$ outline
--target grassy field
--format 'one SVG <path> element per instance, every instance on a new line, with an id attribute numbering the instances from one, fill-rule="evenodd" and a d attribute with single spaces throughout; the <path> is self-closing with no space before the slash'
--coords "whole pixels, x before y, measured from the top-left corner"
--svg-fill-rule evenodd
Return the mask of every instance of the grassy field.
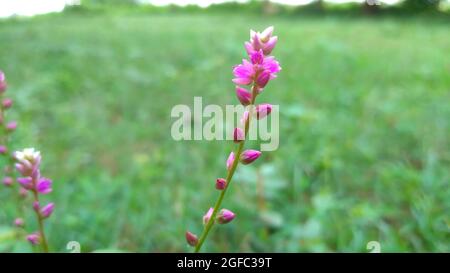
<path id="1" fill-rule="evenodd" d="M 33 145 L 43 153 L 43 174 L 54 179 L 54 192 L 45 198 L 56 202 L 55 214 L 46 223 L 52 250 L 66 252 L 67 241 L 79 241 L 83 251 L 118 249 L 128 251 L 163 252 L 190 251 L 183 238 L 186 229 L 200 234 L 202 227 L 201 217 L 219 195 L 213 186 L 216 177 L 225 176 L 225 160 L 233 144 L 222 141 L 173 141 L 170 134 L 172 107 L 177 104 L 192 105 L 194 96 L 202 96 L 204 104 L 236 104 L 231 68 L 246 56 L 242 46 L 251 27 L 259 30 L 273 24 L 280 39 L 275 53 L 284 69 L 263 94 L 261 100 L 280 105 L 280 146 L 277 151 L 266 153 L 257 163 L 240 169 L 223 205 L 239 214 L 232 224 L 215 228 L 205 246 L 205 251 L 246 252 L 299 252 L 338 251 L 365 252 L 368 241 L 380 241 L 382 251 L 450 251 L 450 35 L 448 23 L 424 19 L 364 19 L 280 17 L 254 17 L 234 15 L 69 15 L 0 21 L 0 67 L 7 75 L 10 96 L 16 101 L 9 115 L 20 122 L 12 144 L 16 150 Z M 0 187 L 0 234 L 7 234 L 18 209 L 13 190 Z M 26 242 L 0 239 L 0 251 L 32 251 Z M 28 199 L 26 210 L 27 230 L 32 231 L 35 226 Z"/>

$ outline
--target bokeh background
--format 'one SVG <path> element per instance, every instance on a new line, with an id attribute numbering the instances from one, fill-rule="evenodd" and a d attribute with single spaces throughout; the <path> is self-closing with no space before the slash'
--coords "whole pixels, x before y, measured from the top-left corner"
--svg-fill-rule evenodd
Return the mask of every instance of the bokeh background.
<path id="1" fill-rule="evenodd" d="M 393 5 L 341 4 L 318 1 L 302 6 L 285 6 L 264 1 L 213 5 L 206 9 L 191 5 L 186 7 L 137 5 L 131 1 L 89 1 L 67 7 L 62 12 L 32 17 L 11 16 L 0 20 L 0 69 L 5 72 L 9 86 L 7 93 L 16 102 L 8 114 L 8 119 L 16 119 L 19 125 L 10 143 L 10 150 L 36 146 L 43 154 L 42 174 L 54 180 L 54 191 L 44 199 L 56 203 L 55 214 L 45 223 L 52 251 L 66 252 L 67 241 L 79 241 L 83 251 L 190 252 L 184 238 L 186 229 L 201 234 L 203 213 L 216 201 L 215 179 L 225 175 L 225 161 L 234 144 L 224 141 L 174 141 L 170 136 L 172 106 L 179 104 L 192 105 L 194 96 L 203 96 L 203 104 L 236 104 L 231 68 L 246 56 L 242 43 L 248 39 L 250 28 L 260 30 L 274 24 L 279 41 L 274 53 L 283 67 L 278 79 L 272 81 L 260 99 L 280 106 L 280 146 L 277 151 L 265 153 L 256 163 L 239 169 L 223 205 L 239 215 L 231 225 L 215 227 L 204 247 L 205 252 L 367 252 L 368 241 L 379 241 L 383 252 L 450 252 L 450 20 L 445 1 L 431 2 L 412 0 Z M 25 219 L 27 232 L 36 228 L 29 200 L 17 201 L 17 189 L 1 186 L 0 191 L 0 252 L 28 252 L 33 250 L 24 239 L 24 232 L 12 227 L 13 218 L 21 214 Z"/>

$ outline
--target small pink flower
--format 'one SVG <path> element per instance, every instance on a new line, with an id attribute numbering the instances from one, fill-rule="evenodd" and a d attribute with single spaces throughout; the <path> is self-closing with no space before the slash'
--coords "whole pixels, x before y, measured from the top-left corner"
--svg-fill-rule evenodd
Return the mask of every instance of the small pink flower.
<path id="1" fill-rule="evenodd" d="M 241 103 L 242 105 L 246 106 L 250 104 L 251 104 L 252 98 L 252 94 L 249 92 L 244 88 L 237 86 L 236 89 L 236 93 L 237 97 Z"/>
<path id="2" fill-rule="evenodd" d="M 13 183 L 13 178 L 8 176 L 6 177 L 4 177 L 3 180 L 3 184 L 6 186 L 11 186 Z"/>
<path id="3" fill-rule="evenodd" d="M 234 151 L 233 153 L 232 151 L 229 155 L 229 156 L 226 162 L 227 170 L 230 170 L 232 166 L 235 159 Z"/>
<path id="4" fill-rule="evenodd" d="M 235 77 L 233 80 L 234 83 L 240 85 L 248 85 L 252 83 L 254 79 L 255 74 L 255 70 L 253 64 L 249 62 L 250 61 L 244 59 L 242 63 L 234 67 L 233 72 L 233 73 Z"/>
<path id="5" fill-rule="evenodd" d="M 24 225 L 24 220 L 21 218 L 16 218 L 14 221 L 14 225 L 17 227 L 23 227 Z"/>
<path id="6" fill-rule="evenodd" d="M 254 150 L 245 150 L 241 155 L 240 160 L 242 164 L 246 165 L 251 163 L 260 157 L 261 153 L 260 151 Z"/>
<path id="7" fill-rule="evenodd" d="M 234 130 L 233 135 L 233 141 L 236 143 L 238 143 L 244 140 L 245 139 L 245 135 L 243 130 L 240 128 L 236 127 Z"/>
<path id="8" fill-rule="evenodd" d="M 6 98 L 2 101 L 2 105 L 4 109 L 8 109 L 12 106 L 13 102 L 13 100 L 8 98 Z"/>
<path id="9" fill-rule="evenodd" d="M 32 178 L 28 176 L 29 177 L 21 177 L 17 178 L 17 182 L 24 188 L 28 190 L 32 190 L 34 187 L 33 183 L 33 179 Z"/>
<path id="10" fill-rule="evenodd" d="M 0 154 L 2 154 L 2 155 L 6 154 L 8 150 L 6 146 L 2 145 L 0 145 Z"/>
<path id="11" fill-rule="evenodd" d="M 36 245 L 40 243 L 40 235 L 37 233 L 33 233 L 29 235 L 28 234 L 27 239 L 32 245 Z"/>
<path id="12" fill-rule="evenodd" d="M 261 104 L 256 106 L 256 116 L 258 120 L 262 119 L 270 114 L 272 110 L 272 105 L 270 104 Z"/>
<path id="13" fill-rule="evenodd" d="M 197 245 L 198 241 L 198 239 L 196 235 L 188 231 L 187 231 L 185 235 L 187 243 L 191 246 L 195 247 Z"/>
<path id="14" fill-rule="evenodd" d="M 43 194 L 47 194 L 51 192 L 52 190 L 52 180 L 51 180 L 47 178 L 40 178 L 37 184 L 36 189 L 39 193 Z"/>
<path id="15" fill-rule="evenodd" d="M 235 218 L 235 214 L 231 211 L 226 209 L 222 209 L 218 214 L 217 219 L 218 223 L 221 224 L 225 224 L 230 222 Z"/>
<path id="16" fill-rule="evenodd" d="M 6 129 L 9 131 L 13 131 L 16 130 L 17 126 L 17 122 L 16 121 L 12 121 L 10 122 L 6 125 Z"/>
<path id="17" fill-rule="evenodd" d="M 216 189 L 221 190 L 225 189 L 227 184 L 227 181 L 223 178 L 218 178 L 216 181 Z"/>
<path id="18" fill-rule="evenodd" d="M 212 215 L 214 209 L 212 208 L 211 207 L 203 217 L 203 224 L 206 225 L 209 221 Z"/>

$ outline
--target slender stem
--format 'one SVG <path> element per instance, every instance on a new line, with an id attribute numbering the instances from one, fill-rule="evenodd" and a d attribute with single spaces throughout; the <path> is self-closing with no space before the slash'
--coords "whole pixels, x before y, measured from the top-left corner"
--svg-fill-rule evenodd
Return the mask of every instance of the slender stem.
<path id="1" fill-rule="evenodd" d="M 231 166 L 227 173 L 226 179 L 227 183 L 226 187 L 222 190 L 216 202 L 212 212 L 211 216 L 204 229 L 195 248 L 195 253 L 199 252 L 202 246 L 214 224 L 217 213 L 221 206 L 222 202 L 229 187 L 236 169 L 239 163 L 239 159 L 242 153 L 247 135 L 249 130 L 251 117 L 253 116 L 253 110 L 258 88 L 256 85 L 253 85 L 252 90 L 252 100 L 250 106 L 248 117 L 245 122 L 245 126 L 244 130 L 245 132 L 245 136 L 244 140 L 240 142 L 238 147 L 235 153 L 235 157 Z"/>
<path id="2" fill-rule="evenodd" d="M 49 251 L 47 240 L 45 235 L 43 222 L 44 220 L 41 215 L 40 216 L 39 210 L 35 210 L 38 221 L 40 237 L 41 242 L 43 251 L 46 253 L 50 252 Z M 38 194 L 34 189 L 33 191 L 34 201 L 38 203 L 39 205 L 39 199 Z"/>

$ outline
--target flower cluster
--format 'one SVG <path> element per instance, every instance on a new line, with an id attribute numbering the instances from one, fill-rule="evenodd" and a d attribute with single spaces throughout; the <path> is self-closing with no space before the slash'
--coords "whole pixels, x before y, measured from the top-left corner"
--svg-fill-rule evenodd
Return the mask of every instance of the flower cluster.
<path id="1" fill-rule="evenodd" d="M 36 214 L 40 229 L 39 232 L 35 232 L 27 236 L 28 241 L 34 245 L 42 243 L 44 251 L 48 251 L 47 244 L 43 228 L 43 221 L 51 215 L 54 209 L 54 203 L 49 203 L 46 205 L 42 206 L 39 200 L 40 195 L 43 195 L 52 192 L 52 182 L 49 178 L 42 177 L 40 172 L 41 154 L 33 148 L 28 148 L 21 151 L 17 151 L 14 156 L 17 162 L 16 167 L 17 171 L 21 174 L 21 177 L 17 178 L 17 182 L 26 190 L 31 192 L 34 198 L 33 207 Z"/>
<path id="2" fill-rule="evenodd" d="M 0 139 L 0 155 L 8 157 L 8 162 L 12 159 L 9 152 L 8 143 L 10 139 L 12 133 L 17 127 L 17 121 L 11 121 L 7 122 L 6 115 L 7 110 L 11 108 L 13 104 L 13 100 L 4 96 L 7 89 L 7 85 L 5 75 L 1 70 L 0 73 L 0 96 L 1 100 L 0 109 L 0 124 L 3 128 L 3 133 Z M 13 177 L 11 176 L 12 172 L 11 164 L 6 164 L 4 171 L 5 172 L 5 176 L 2 181 L 5 186 L 12 186 L 14 181 Z"/>
<path id="3" fill-rule="evenodd" d="M 245 141 L 249 128 L 251 119 L 255 118 L 259 120 L 264 118 L 270 114 L 272 110 L 272 105 L 266 103 L 255 106 L 256 97 L 261 94 L 269 82 L 277 77 L 277 73 L 282 70 L 279 64 L 274 57 L 270 55 L 278 40 L 277 36 L 273 36 L 274 27 L 269 27 L 262 32 L 250 31 L 250 40 L 244 44 L 249 59 L 244 59 L 241 63 L 233 68 L 234 79 L 232 80 L 236 85 L 235 91 L 238 99 L 242 105 L 247 107 L 241 120 L 243 128 L 236 127 L 233 132 L 233 140 L 236 146 L 236 150 L 230 153 L 226 162 L 227 178 L 216 178 L 215 189 L 222 191 L 214 207 L 209 209 L 203 218 L 204 229 L 199 239 L 195 234 L 186 231 L 186 239 L 189 245 L 194 246 L 196 252 L 198 252 L 212 227 L 214 223 L 225 224 L 230 222 L 237 216 L 233 212 L 227 209 L 220 209 L 222 201 L 226 191 L 229 186 L 234 173 L 239 163 L 245 165 L 250 164 L 256 160 L 261 156 L 261 152 L 257 150 L 243 150 Z M 246 89 L 244 86 L 251 86 L 251 90 Z"/>

